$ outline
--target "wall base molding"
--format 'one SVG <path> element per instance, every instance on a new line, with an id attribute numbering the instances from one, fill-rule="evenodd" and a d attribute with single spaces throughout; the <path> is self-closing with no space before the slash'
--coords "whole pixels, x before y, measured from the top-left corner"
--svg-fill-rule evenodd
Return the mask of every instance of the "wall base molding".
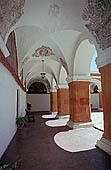
<path id="1" fill-rule="evenodd" d="M 111 141 L 106 139 L 103 137 L 101 139 L 97 141 L 96 146 L 102 150 L 110 155 L 111 155 Z"/>
<path id="2" fill-rule="evenodd" d="M 81 123 L 76 123 L 70 120 L 67 122 L 67 126 L 71 128 L 72 129 L 83 128 L 87 128 L 95 126 L 94 125 L 92 122 L 88 122 L 84 123 L 80 122 Z"/>

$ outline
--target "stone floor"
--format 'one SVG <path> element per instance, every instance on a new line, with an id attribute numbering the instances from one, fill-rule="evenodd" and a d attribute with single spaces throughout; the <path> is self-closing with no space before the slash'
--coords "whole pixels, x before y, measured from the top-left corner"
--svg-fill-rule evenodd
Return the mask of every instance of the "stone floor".
<path id="1" fill-rule="evenodd" d="M 97 142 L 97 140 L 101 138 L 103 133 L 103 132 L 100 131 L 94 128 L 79 128 L 77 129 L 69 130 L 65 132 L 60 132 L 55 135 L 54 138 L 55 143 L 60 147 L 65 150 L 70 152 L 74 152 L 87 151 L 97 148 L 95 146 Z M 69 141 L 70 138 L 70 143 Z"/>
<path id="2" fill-rule="evenodd" d="M 4 155 L 3 156 L 0 162 L 3 163 L 9 163 L 9 164 L 13 163 L 17 161 L 18 163 L 18 169 L 21 170 L 111 170 L 111 157 L 97 148 L 92 149 L 88 150 L 74 152 L 70 152 L 66 151 L 57 145 L 54 140 L 54 136 L 61 132 L 65 132 L 69 131 L 69 128 L 65 126 L 54 127 L 50 127 L 45 124 L 45 122 L 50 120 L 54 120 L 54 118 L 42 118 L 43 113 L 38 113 L 40 114 L 36 114 L 36 119 L 35 123 L 28 123 L 28 125 L 21 130 L 18 130 L 18 131 L 15 136 Z M 69 144 L 71 140 L 71 138 L 70 137 L 69 140 Z M 84 144 L 81 139 L 81 144 L 83 143 Z"/>

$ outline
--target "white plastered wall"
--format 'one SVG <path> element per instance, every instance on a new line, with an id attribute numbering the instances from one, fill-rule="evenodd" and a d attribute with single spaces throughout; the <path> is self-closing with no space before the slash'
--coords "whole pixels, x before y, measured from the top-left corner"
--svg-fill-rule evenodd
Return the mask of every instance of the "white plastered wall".
<path id="1" fill-rule="evenodd" d="M 66 79 L 68 75 L 67 74 L 66 69 L 65 71 L 64 67 L 61 67 L 59 78 L 59 82 L 58 87 L 61 88 L 68 88 L 68 85 Z"/>
<path id="2" fill-rule="evenodd" d="M 50 94 L 28 94 L 27 97 L 27 103 L 30 103 L 32 105 L 31 110 L 32 111 L 50 111 Z"/>
<path id="3" fill-rule="evenodd" d="M 92 108 L 95 109 L 99 109 L 99 93 L 93 93 L 95 94 L 90 94 L 91 96 L 91 100 Z M 101 91 L 101 81 L 96 79 L 91 79 L 91 81 L 90 82 L 95 84 L 96 85 L 97 85 L 99 91 Z M 94 85 L 94 87 L 95 87 L 95 86 Z"/>
<path id="4" fill-rule="evenodd" d="M 21 89 L 12 76 L 8 70 L 0 63 L 0 157 L 2 156 L 8 145 L 15 134 L 16 132 L 16 124 L 17 106 L 17 89 L 21 90 L 20 91 L 20 105 L 19 111 L 20 111 L 19 115 L 23 115 L 25 114 L 26 100 L 26 93 Z"/>
<path id="5" fill-rule="evenodd" d="M 94 93 L 96 94 L 91 94 L 91 100 L 92 108 L 94 109 L 98 109 L 99 107 L 99 93 Z"/>

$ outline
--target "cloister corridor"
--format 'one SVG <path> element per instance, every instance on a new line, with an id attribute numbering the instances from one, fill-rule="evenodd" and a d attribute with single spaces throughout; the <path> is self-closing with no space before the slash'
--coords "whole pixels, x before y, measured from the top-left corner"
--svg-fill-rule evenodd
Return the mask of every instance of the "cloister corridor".
<path id="1" fill-rule="evenodd" d="M 90 170 L 111 170 L 111 80 L 111 0 L 0 0 L 0 170 Z"/>
<path id="2" fill-rule="evenodd" d="M 15 136 L 1 160 L 2 163 L 12 163 L 17 162 L 19 170 L 99 170 L 110 170 L 111 168 L 111 157 L 99 149 L 95 147 L 91 149 L 86 149 L 82 151 L 75 151 L 71 152 L 64 149 L 63 149 L 57 145 L 54 139 L 55 136 L 61 132 L 67 132 L 71 130 L 66 126 L 58 126 L 56 125 L 55 127 L 47 126 L 46 123 L 48 121 L 56 121 L 56 119 L 55 118 L 51 118 L 51 114 L 47 112 L 40 112 L 36 113 L 36 119 L 34 123 L 32 122 L 28 123 L 22 130 L 18 130 Z M 85 129 L 81 129 L 86 131 L 87 134 L 87 129 L 89 134 L 88 134 L 84 137 L 84 141 L 87 135 L 87 139 L 88 140 L 83 142 L 83 138 L 79 137 L 79 147 L 84 147 L 82 144 L 86 143 L 86 146 L 91 145 L 90 140 L 92 134 L 96 142 L 97 138 L 98 137 L 93 135 L 101 135 L 102 132 L 92 128 L 87 128 Z M 77 133 L 78 135 L 72 140 L 77 142 L 79 134 L 81 133 Z M 85 132 L 80 136 L 85 135 Z M 72 139 L 72 138 L 69 139 L 70 143 Z M 66 142 L 68 141 L 64 141 L 64 143 Z"/>

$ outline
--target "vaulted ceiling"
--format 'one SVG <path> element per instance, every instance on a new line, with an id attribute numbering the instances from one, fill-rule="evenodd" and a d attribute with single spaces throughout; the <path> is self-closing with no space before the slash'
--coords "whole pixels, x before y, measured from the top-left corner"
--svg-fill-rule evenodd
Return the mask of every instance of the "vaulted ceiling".
<path id="1" fill-rule="evenodd" d="M 16 0 L 8 1 L 9 3 L 5 0 L 4 3 L 2 1 L 2 5 L 7 6 L 7 11 L 5 11 L 6 19 L 8 24 L 5 28 L 6 23 L 2 23 L 1 29 L 4 30 L 2 36 L 6 44 L 8 37 L 13 30 L 16 36 L 17 53 L 18 57 L 19 71 L 19 76 L 23 71 L 23 83 L 26 83 L 27 85 L 36 80 L 42 81 L 40 74 L 42 71 L 42 61 L 41 63 L 42 58 L 41 56 L 37 57 L 33 56 L 36 50 L 42 46 L 50 47 L 55 55 L 45 56 L 44 59 L 44 68 L 46 73 L 46 77 L 43 82 L 48 82 L 52 88 L 56 85 L 63 84 L 67 84 L 66 79 L 69 76 L 89 76 L 90 70 L 90 66 L 92 57 L 95 51 L 95 47 L 92 43 L 92 36 L 88 30 L 85 26 L 85 22 L 82 18 L 83 9 L 87 6 L 87 0 L 26 0 Z M 10 7 L 16 7 L 16 15 L 10 11 Z M 8 17 L 9 11 L 12 17 Z"/>

